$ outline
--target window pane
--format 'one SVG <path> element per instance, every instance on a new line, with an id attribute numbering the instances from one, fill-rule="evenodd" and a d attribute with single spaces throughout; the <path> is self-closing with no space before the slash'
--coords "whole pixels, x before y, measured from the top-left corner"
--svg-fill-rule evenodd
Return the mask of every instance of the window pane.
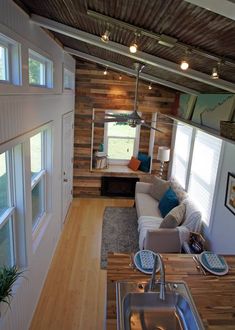
<path id="1" fill-rule="evenodd" d="M 6 153 L 2 153 L 1 155 L 0 153 L 0 216 L 4 213 L 9 206 L 8 191 L 8 177 L 6 163 Z"/>
<path id="2" fill-rule="evenodd" d="M 117 138 L 108 138 L 108 157 L 112 159 L 128 160 L 132 157 L 134 148 L 134 139 L 129 139 L 121 138 L 115 139 Z"/>
<path id="3" fill-rule="evenodd" d="M 210 217 L 213 200 L 215 186 L 220 156 L 222 141 L 201 131 L 197 131 L 195 139 L 192 162 L 190 176 L 188 192 L 189 192 L 190 196 L 195 202 L 202 213 L 202 218 L 205 223 L 209 224 Z"/>
<path id="4" fill-rule="evenodd" d="M 190 152 L 192 133 L 193 129 L 191 127 L 185 126 L 177 126 L 176 136 L 175 141 L 173 158 L 172 175 L 182 186 L 184 189 L 186 184 L 186 179 L 188 168 L 188 164 Z"/>
<path id="5" fill-rule="evenodd" d="M 35 186 L 32 190 L 32 222 L 33 228 L 34 228 L 38 220 L 39 219 L 40 219 L 44 212 L 43 191 L 45 190 L 43 189 L 44 183 L 44 177 L 42 177 L 42 178 Z"/>
<path id="6" fill-rule="evenodd" d="M 7 49 L 5 47 L 1 46 L 0 47 L 0 80 L 7 80 L 7 71 L 6 64 L 7 58 L 6 60 L 7 53 Z"/>
<path id="7" fill-rule="evenodd" d="M 39 133 L 34 136 L 30 138 L 30 148 L 31 166 L 31 178 L 33 179 L 42 169 L 42 133 Z"/>
<path id="8" fill-rule="evenodd" d="M 30 84 L 43 85 L 44 87 L 45 83 L 45 64 L 42 63 L 34 59 L 30 58 L 29 59 L 29 82 Z"/>
<path id="9" fill-rule="evenodd" d="M 11 266 L 13 263 L 12 257 L 13 253 L 12 231 L 11 226 L 12 228 L 11 221 L 13 220 L 9 219 L 0 230 L 0 266 L 6 265 L 7 266 Z"/>
<path id="10" fill-rule="evenodd" d="M 108 123 L 108 133 L 107 131 L 108 136 L 127 137 L 131 137 L 135 138 L 136 134 L 136 128 L 134 128 L 130 127 L 127 123 Z"/>

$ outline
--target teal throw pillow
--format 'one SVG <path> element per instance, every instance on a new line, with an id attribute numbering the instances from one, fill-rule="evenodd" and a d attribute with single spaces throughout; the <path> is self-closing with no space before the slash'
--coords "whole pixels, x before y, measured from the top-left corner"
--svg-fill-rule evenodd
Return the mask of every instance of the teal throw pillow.
<path id="1" fill-rule="evenodd" d="M 158 206 L 160 211 L 163 218 L 175 207 L 179 205 L 179 202 L 177 197 L 174 191 L 170 187 L 165 193 L 162 197 L 159 202 L 159 206 Z"/>
<path id="2" fill-rule="evenodd" d="M 150 167 L 151 157 L 146 154 L 144 154 L 140 152 L 139 152 L 137 157 L 140 162 L 141 160 L 141 163 L 139 167 L 139 170 L 145 172 L 149 172 Z"/>

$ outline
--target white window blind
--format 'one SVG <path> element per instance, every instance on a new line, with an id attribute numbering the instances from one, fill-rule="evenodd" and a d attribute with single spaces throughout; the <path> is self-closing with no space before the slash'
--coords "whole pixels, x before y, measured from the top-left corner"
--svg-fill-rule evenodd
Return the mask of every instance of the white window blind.
<path id="1" fill-rule="evenodd" d="M 222 142 L 221 140 L 205 133 L 197 130 L 195 137 L 194 147 L 193 152 L 191 170 L 189 180 L 189 184 L 188 191 L 190 196 L 202 213 L 202 218 L 205 223 L 209 224 L 214 192 L 216 180 Z"/>
<path id="2" fill-rule="evenodd" d="M 181 185 L 184 189 L 186 186 L 186 181 L 190 151 L 190 150 L 193 128 L 189 126 L 179 125 L 177 125 L 176 131 L 176 135 L 174 149 L 173 161 L 172 170 L 172 175 Z"/>

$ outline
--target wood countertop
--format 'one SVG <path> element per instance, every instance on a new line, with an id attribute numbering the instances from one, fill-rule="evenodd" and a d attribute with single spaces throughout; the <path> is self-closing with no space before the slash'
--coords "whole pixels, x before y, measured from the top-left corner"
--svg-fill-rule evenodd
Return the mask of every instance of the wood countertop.
<path id="1" fill-rule="evenodd" d="M 187 283 L 196 306 L 205 328 L 212 330 L 235 330 L 235 256 L 224 256 L 229 266 L 229 272 L 223 276 L 216 276 L 209 273 L 205 276 L 196 267 L 195 263 L 192 259 L 193 255 L 183 254 L 162 254 L 165 266 L 166 277 L 166 281 L 184 281 Z M 116 330 L 116 296 L 115 289 L 116 281 L 128 280 L 129 281 L 146 281 L 150 280 L 151 275 L 146 275 L 135 269 L 130 266 L 131 259 L 129 254 L 125 254 L 109 253 L 108 259 L 107 276 L 107 291 L 106 330 Z"/>

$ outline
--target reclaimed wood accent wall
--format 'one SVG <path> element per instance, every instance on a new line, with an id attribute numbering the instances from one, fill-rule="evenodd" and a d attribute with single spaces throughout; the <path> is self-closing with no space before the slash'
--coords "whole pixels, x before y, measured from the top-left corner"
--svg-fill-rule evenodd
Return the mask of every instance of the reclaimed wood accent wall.
<path id="1" fill-rule="evenodd" d="M 90 171 L 92 135 L 92 117 L 93 109 L 101 109 L 105 110 L 112 109 L 133 110 L 135 87 L 135 78 L 122 74 L 120 80 L 120 73 L 108 69 L 108 75 L 103 75 L 104 67 L 96 64 L 77 60 L 76 67 L 76 87 L 74 137 L 74 178 L 73 191 L 74 197 L 100 196 L 101 177 L 103 173 Z M 147 82 L 140 81 L 139 88 L 139 110 L 147 121 L 150 121 L 153 112 L 159 112 L 166 114 L 171 112 L 173 102 L 176 94 L 170 90 L 154 85 L 150 91 Z M 158 173 L 160 163 L 156 160 L 157 150 L 158 146 L 170 146 L 172 127 L 158 124 L 158 128 L 164 132 L 162 133 L 156 132 L 154 149 L 152 174 Z M 140 151 L 148 154 L 150 130 L 142 127 L 140 135 Z M 102 141 L 103 133 L 103 124 L 96 126 L 94 142 L 94 149 L 98 149 L 98 144 Z M 116 174 L 112 172 L 112 175 L 120 176 L 120 173 Z M 143 173 L 143 177 L 147 175 Z"/>

